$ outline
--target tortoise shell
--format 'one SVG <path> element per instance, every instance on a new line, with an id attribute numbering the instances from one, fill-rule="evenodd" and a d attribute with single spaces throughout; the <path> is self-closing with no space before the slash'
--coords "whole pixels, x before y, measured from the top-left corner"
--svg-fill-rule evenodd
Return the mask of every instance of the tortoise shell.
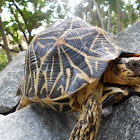
<path id="1" fill-rule="evenodd" d="M 46 99 L 56 99 L 58 100 L 75 93 L 83 87 L 88 83 L 92 83 L 94 81 L 100 76 L 102 75 L 108 64 L 110 60 L 112 60 L 119 56 L 122 51 L 122 49 L 118 46 L 116 41 L 115 36 L 101 29 L 102 28 L 92 26 L 81 19 L 76 17 L 66 20 L 60 20 L 54 23 L 54 24 L 44 31 L 35 36 L 28 48 L 26 55 L 25 62 L 25 71 L 23 80 L 17 93 L 17 95 L 21 94 L 21 93 L 31 99 L 33 98 Z"/>

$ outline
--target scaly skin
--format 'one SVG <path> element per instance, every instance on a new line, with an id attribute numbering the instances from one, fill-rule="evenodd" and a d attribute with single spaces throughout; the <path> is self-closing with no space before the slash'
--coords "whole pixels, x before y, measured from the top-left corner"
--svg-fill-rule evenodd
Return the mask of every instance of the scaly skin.
<path id="1" fill-rule="evenodd" d="M 96 94 L 90 94 L 90 96 L 86 99 L 82 105 L 81 110 L 81 114 L 80 112 L 78 121 L 75 126 L 72 132 L 71 131 L 70 139 L 68 140 L 94 140 L 98 130 L 101 118 L 101 109 L 102 111 L 101 105 L 98 101 L 98 100 L 95 95 Z"/>

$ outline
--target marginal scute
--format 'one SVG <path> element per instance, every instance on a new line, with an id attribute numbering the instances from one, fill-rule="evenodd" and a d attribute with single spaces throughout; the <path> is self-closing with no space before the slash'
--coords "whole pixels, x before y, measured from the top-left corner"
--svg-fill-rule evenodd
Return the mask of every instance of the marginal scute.
<path id="1" fill-rule="evenodd" d="M 88 82 L 91 83 L 95 81 L 95 80 L 97 80 L 92 77 L 90 77 Z"/>
<path id="2" fill-rule="evenodd" d="M 37 35 L 35 35 L 31 42 L 31 45 L 35 40 L 36 42 L 37 38 L 41 35 L 39 34 Z"/>

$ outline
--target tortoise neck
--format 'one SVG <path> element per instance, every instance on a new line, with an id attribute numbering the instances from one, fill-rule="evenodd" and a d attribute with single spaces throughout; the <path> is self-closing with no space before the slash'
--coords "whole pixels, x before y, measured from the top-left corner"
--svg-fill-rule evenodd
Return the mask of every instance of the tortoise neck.
<path id="1" fill-rule="evenodd" d="M 115 74 L 115 65 L 114 67 L 112 63 L 110 63 L 107 68 L 104 72 L 104 73 L 102 77 L 103 84 L 104 83 L 113 83 L 123 85 L 125 85 L 125 81 L 119 77 Z"/>

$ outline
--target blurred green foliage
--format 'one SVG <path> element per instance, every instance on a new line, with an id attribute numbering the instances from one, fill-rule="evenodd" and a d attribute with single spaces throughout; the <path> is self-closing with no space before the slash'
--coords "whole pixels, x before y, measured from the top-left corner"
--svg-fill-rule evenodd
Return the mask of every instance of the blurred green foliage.
<path id="1" fill-rule="evenodd" d="M 4 50 L 0 50 L 0 71 L 4 69 L 8 63 L 6 52 Z"/>
<path id="2" fill-rule="evenodd" d="M 0 71 L 2 71 L 7 65 L 9 63 L 7 57 L 5 50 L 1 49 L 0 50 Z M 12 55 L 14 58 L 17 54 L 18 53 L 13 53 L 12 51 Z"/>

